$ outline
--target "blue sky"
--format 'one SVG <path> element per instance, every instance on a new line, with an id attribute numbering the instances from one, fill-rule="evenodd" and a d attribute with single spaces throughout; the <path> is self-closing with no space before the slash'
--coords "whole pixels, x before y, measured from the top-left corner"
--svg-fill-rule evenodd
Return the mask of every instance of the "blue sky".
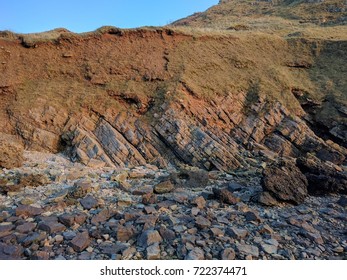
<path id="1" fill-rule="evenodd" d="M 165 25 L 175 20 L 185 17 L 194 13 L 203 11 L 219 2 L 218 0 L 112 0 L 82 0 L 64 0 L 0 0 L 0 8 L 1 12 L 0 23 L 0 30 L 8 30 L 19 33 L 28 33 L 45 31 L 60 27 L 64 27 L 74 32 L 80 32 L 91 31 L 105 25 L 110 25 L 122 28 L 131 28 L 143 26 L 158 26 Z"/>

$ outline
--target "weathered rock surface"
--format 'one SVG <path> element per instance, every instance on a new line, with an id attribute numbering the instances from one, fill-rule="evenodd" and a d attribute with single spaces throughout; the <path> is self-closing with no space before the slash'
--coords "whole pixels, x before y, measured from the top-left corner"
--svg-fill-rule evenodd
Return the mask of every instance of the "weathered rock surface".
<path id="1" fill-rule="evenodd" d="M 300 157 L 297 162 L 298 166 L 305 175 L 308 181 L 308 192 L 312 195 L 319 195 L 330 194 L 334 193 L 347 194 L 347 172 L 342 170 L 337 166 L 333 164 L 328 162 L 324 162 L 312 155 L 305 157 Z"/>
<path id="2" fill-rule="evenodd" d="M 18 139 L 13 135 L 9 135 L 1 133 L 0 134 L 0 168 L 8 168 L 8 169 L 16 167 L 20 167 L 22 164 L 24 159 L 23 155 L 24 147 L 22 143 L 18 141 Z"/>
<path id="3" fill-rule="evenodd" d="M 262 185 L 264 190 L 268 192 L 277 199 L 281 201 L 285 201 L 297 204 L 303 203 L 307 195 L 307 187 L 308 183 L 306 178 L 296 166 L 294 162 L 288 161 L 283 161 L 266 167 L 263 173 Z"/>

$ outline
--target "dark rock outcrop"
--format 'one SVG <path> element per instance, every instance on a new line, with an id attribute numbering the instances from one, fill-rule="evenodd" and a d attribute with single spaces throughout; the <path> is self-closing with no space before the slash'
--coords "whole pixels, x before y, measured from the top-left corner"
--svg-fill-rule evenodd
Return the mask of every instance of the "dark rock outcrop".
<path id="1" fill-rule="evenodd" d="M 265 168 L 263 172 L 262 186 L 265 191 L 269 192 L 272 196 L 281 201 L 284 201 L 296 204 L 299 204 L 303 202 L 308 194 L 307 189 L 308 182 L 305 176 L 301 172 L 298 168 L 293 161 L 282 160 L 277 163 L 272 164 Z"/>
<path id="2" fill-rule="evenodd" d="M 308 155 L 307 157 L 301 157 L 297 160 L 297 164 L 300 169 L 305 175 L 308 181 L 308 190 L 309 194 L 314 195 L 321 195 L 330 194 L 334 193 L 347 194 L 347 172 L 342 171 L 340 167 L 335 165 L 330 162 L 324 162 L 312 155 Z"/>

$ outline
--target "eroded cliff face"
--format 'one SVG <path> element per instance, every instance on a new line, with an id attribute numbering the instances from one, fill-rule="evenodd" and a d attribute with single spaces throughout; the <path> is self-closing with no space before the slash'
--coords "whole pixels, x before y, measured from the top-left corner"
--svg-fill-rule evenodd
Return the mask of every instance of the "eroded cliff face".
<path id="1" fill-rule="evenodd" d="M 345 164 L 346 148 L 344 96 L 337 109 L 335 103 L 323 98 L 321 81 L 318 70 L 325 48 L 322 42 L 288 39 L 261 34 L 231 35 L 220 34 L 198 35 L 186 34 L 168 29 L 121 30 L 111 28 L 95 33 L 77 35 L 62 31 L 55 39 L 47 41 L 30 41 L 26 38 L 3 36 L 0 41 L 1 72 L 0 77 L 1 120 L 0 127 L 1 133 L 18 135 L 27 149 L 54 152 L 67 152 L 71 158 L 90 166 L 106 166 L 118 167 L 142 165 L 149 163 L 162 167 L 172 164 L 188 164 L 208 170 L 219 170 L 227 172 L 248 169 L 258 169 L 265 162 L 275 161 L 277 157 L 290 157 L 295 158 L 311 153 L 321 160 L 340 165 Z M 316 116 L 322 114 L 323 102 L 329 102 L 338 116 L 334 124 Z M 323 130 L 315 125 L 320 122 L 328 128 Z"/>

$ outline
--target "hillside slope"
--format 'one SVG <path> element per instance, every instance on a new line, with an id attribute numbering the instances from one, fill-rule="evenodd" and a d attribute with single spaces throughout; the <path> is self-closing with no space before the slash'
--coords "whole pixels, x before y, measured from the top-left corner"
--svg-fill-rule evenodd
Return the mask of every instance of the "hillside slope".
<path id="1" fill-rule="evenodd" d="M 24 35 L 2 32 L 0 42 L 0 78 L 1 118 L 0 129 L 2 133 L 18 135 L 27 149 L 34 150 L 67 153 L 71 158 L 90 166 L 134 166 L 149 163 L 161 166 L 187 164 L 210 170 L 221 170 L 227 172 L 238 170 L 253 170 L 260 173 L 264 162 L 274 162 L 278 156 L 297 158 L 310 154 L 323 161 L 327 161 L 338 165 L 345 164 L 347 143 L 346 79 L 347 42 L 343 33 L 326 36 L 326 27 L 316 27 L 322 30 L 319 37 L 306 37 L 302 34 L 291 36 L 255 31 L 236 31 L 206 30 L 187 28 L 151 28 L 124 30 L 111 27 L 105 27 L 93 32 L 78 35 L 63 29 L 39 34 Z M 226 7 L 234 1 L 224 1 L 219 5 L 212 8 L 206 14 L 221 8 L 227 15 Z"/>

